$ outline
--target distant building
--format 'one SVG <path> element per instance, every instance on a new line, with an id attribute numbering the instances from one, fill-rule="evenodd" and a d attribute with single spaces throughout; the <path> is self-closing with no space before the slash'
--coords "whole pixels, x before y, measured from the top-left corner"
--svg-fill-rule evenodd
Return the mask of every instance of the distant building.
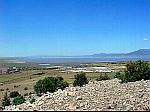
<path id="1" fill-rule="evenodd" d="M 15 73 L 20 71 L 20 69 L 16 67 L 11 67 L 13 68 L 0 68 L 0 74 L 8 74 Z"/>
<path id="2" fill-rule="evenodd" d="M 0 68 L 0 74 L 8 74 L 9 72 L 9 68 Z"/>
<path id="3" fill-rule="evenodd" d="M 19 69 L 16 67 L 14 67 L 10 70 L 14 72 L 19 72 Z"/>

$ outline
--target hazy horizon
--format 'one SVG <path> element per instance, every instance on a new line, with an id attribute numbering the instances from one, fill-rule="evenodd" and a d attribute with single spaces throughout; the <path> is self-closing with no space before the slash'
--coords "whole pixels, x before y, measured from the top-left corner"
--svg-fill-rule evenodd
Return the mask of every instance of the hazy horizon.
<path id="1" fill-rule="evenodd" d="M 0 52 L 0 57 L 16 57 L 35 56 L 39 55 L 60 56 L 68 56 L 89 55 L 101 53 L 128 53 L 142 48 L 145 49 L 150 49 L 150 31 L 149 33 L 150 25 L 150 1 L 148 0 L 0 0 Z"/>
<path id="2" fill-rule="evenodd" d="M 26 55 L 22 56 L 0 56 L 0 58 L 9 58 L 22 57 L 55 57 L 53 58 L 58 57 L 84 57 L 91 56 L 99 54 L 111 54 L 109 55 L 114 54 L 121 54 L 119 55 L 131 53 L 136 51 L 143 50 L 150 50 L 150 49 L 144 49 L 142 48 L 134 51 L 128 52 L 124 52 L 116 53 L 118 52 L 105 53 L 107 52 L 103 53 L 105 52 L 91 54 L 87 54 L 79 55 L 81 54 L 77 55 L 53 55 L 45 54 L 41 55 L 43 54 L 35 55 L 27 55 L 25 56 Z M 143 54 L 143 56 L 144 56 L 144 55 Z"/>

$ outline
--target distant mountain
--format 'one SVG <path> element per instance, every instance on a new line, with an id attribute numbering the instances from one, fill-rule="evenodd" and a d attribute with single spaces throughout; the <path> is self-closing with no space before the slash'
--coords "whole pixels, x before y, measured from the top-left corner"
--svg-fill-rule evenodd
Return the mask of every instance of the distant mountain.
<path id="1" fill-rule="evenodd" d="M 105 62 L 114 61 L 121 61 L 138 60 L 145 60 L 150 61 L 150 49 L 139 49 L 139 50 L 128 53 L 102 53 L 90 55 L 82 55 L 72 56 L 74 55 L 70 56 L 49 56 L 43 55 L 35 56 L 19 57 L 10 57 L 0 58 L 0 62 L 4 62 L 4 61 L 16 63 L 16 60 L 20 62 L 33 63 L 76 63 L 85 62 L 83 63 L 88 62 L 86 63 L 91 62 L 98 62 L 107 61 Z"/>
<path id="2" fill-rule="evenodd" d="M 96 57 L 110 57 L 119 56 L 123 56 L 127 54 L 122 53 L 118 54 L 120 53 L 108 53 L 110 54 L 105 53 L 101 53 L 99 54 L 94 54 L 91 56 Z"/>
<path id="3" fill-rule="evenodd" d="M 135 58 L 139 57 L 143 57 L 141 58 L 145 57 L 148 58 L 146 57 L 150 58 L 150 49 L 139 49 L 139 50 L 128 53 L 102 53 L 90 55 L 84 55 L 70 56 L 72 55 L 68 56 L 57 56 L 41 55 L 35 56 L 19 57 L 12 57 L 8 58 L 10 57 L 0 58 L 1 59 L 6 59 L 8 60 L 13 59 L 26 60 L 24 61 L 33 60 L 41 59 L 52 58 L 126 58 L 137 57 Z"/>
<path id="4" fill-rule="evenodd" d="M 139 50 L 132 52 L 128 53 L 128 55 L 150 55 L 150 49 L 139 49 Z"/>
<path id="5" fill-rule="evenodd" d="M 149 55 L 150 57 L 150 49 L 139 49 L 139 50 L 128 53 L 112 53 L 108 54 L 106 53 L 94 54 L 91 56 L 96 57 L 116 57 L 120 56 L 118 57 L 125 56 L 142 56 Z"/>

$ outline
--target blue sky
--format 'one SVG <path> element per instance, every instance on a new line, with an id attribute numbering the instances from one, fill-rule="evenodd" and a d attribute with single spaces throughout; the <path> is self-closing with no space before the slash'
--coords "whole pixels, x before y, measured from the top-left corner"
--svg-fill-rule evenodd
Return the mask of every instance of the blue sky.
<path id="1" fill-rule="evenodd" d="M 140 49 L 141 48 L 150 48 L 150 0 L 0 0 L 0 56 L 21 56 L 44 55 L 81 55 L 85 54 L 106 53 L 124 53 Z"/>

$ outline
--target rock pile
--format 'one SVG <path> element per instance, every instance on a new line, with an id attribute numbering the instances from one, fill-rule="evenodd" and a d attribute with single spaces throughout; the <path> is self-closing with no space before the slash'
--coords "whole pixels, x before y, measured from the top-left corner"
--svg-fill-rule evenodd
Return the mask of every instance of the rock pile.
<path id="1" fill-rule="evenodd" d="M 121 84 L 119 79 L 112 79 L 112 80 L 102 81 L 90 81 L 86 86 L 80 87 L 68 87 L 63 90 L 58 90 L 57 92 L 44 94 L 40 97 L 36 99 L 36 101 L 32 104 L 28 102 L 25 103 L 17 106 L 9 106 L 4 109 L 7 110 L 26 110 L 39 110 L 56 111 L 60 111 L 58 110 L 65 111 L 81 111 L 85 110 L 90 111 L 103 111 L 109 110 L 107 111 L 114 110 L 112 111 L 118 110 L 116 111 L 122 110 L 126 111 L 139 110 L 144 110 L 142 111 L 150 110 L 150 80 L 144 81 L 145 80 L 134 82 L 132 82 Z"/>

